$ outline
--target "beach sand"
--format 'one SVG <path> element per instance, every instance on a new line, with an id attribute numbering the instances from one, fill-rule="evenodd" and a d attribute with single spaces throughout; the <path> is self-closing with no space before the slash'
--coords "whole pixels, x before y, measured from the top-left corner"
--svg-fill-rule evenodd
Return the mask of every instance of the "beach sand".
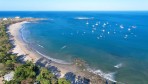
<path id="1" fill-rule="evenodd" d="M 23 24 L 27 23 L 27 21 L 22 21 L 24 22 L 20 22 L 13 24 L 11 24 L 8 28 L 8 32 L 10 35 L 10 39 L 13 40 L 13 45 L 15 46 L 12 50 L 13 53 L 17 54 L 17 56 L 24 56 L 24 61 L 33 61 L 34 63 L 38 63 L 38 62 L 42 63 L 45 67 L 52 66 L 58 67 L 57 68 L 60 72 L 60 76 L 58 77 L 64 77 L 64 76 L 67 72 L 71 72 L 75 74 L 77 75 L 75 76 L 80 76 L 91 79 L 91 82 L 94 78 L 94 82 L 97 82 L 95 83 L 91 83 L 94 84 L 103 84 L 104 80 L 99 76 L 92 73 L 86 70 L 84 72 L 84 69 L 80 68 L 76 63 L 70 64 L 62 64 L 58 63 L 46 58 L 41 56 L 35 52 L 33 52 L 33 51 L 21 38 L 19 34 L 19 30 L 21 29 Z"/>
<path id="2" fill-rule="evenodd" d="M 22 22 L 20 22 L 10 25 L 8 28 L 8 32 L 11 36 L 11 38 L 13 41 L 13 45 L 15 46 L 12 50 L 12 52 L 18 55 L 19 56 L 24 55 L 25 56 L 24 61 L 28 61 L 26 60 L 31 61 L 33 60 L 35 62 L 39 57 L 36 56 L 38 55 L 34 55 L 36 54 L 27 49 L 27 46 L 29 46 L 22 41 L 24 40 L 21 40 L 19 35 L 19 31 L 22 27 L 23 24 L 28 23 L 25 21 Z"/>

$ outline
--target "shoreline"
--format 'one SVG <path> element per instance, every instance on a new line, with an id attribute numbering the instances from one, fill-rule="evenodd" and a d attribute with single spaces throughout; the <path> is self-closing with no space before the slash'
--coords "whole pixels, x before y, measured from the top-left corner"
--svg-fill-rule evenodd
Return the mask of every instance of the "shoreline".
<path id="1" fill-rule="evenodd" d="M 90 79 L 90 82 L 93 84 L 95 83 L 92 82 L 98 82 L 96 83 L 95 84 L 104 84 L 107 80 L 98 75 L 95 74 L 87 70 L 87 69 L 84 65 L 80 65 L 84 63 L 82 63 L 78 60 L 77 59 L 74 63 L 70 64 L 64 64 L 58 63 L 55 61 L 45 56 L 40 56 L 39 53 L 33 51 L 29 45 L 23 41 L 23 39 L 19 36 L 20 30 L 23 26 L 23 24 L 27 23 L 29 21 L 24 21 L 22 22 L 18 22 L 14 24 L 12 24 L 7 27 L 9 35 L 11 36 L 10 39 L 14 41 L 13 42 L 12 44 L 15 46 L 12 50 L 13 53 L 17 54 L 17 56 L 23 56 L 23 61 L 33 61 L 33 63 L 37 64 L 37 63 L 41 64 L 45 67 L 48 68 L 49 66 L 53 66 L 57 67 L 57 69 L 60 73 L 60 79 L 62 76 L 63 78 L 66 73 L 71 72 L 75 74 L 77 76 L 85 77 L 86 78 Z"/>
<path id="2" fill-rule="evenodd" d="M 46 59 L 47 61 L 48 57 L 43 56 L 45 57 L 40 56 L 34 51 L 30 48 L 28 44 L 23 41 L 23 40 L 19 35 L 20 32 L 18 31 L 23 27 L 22 25 L 28 22 L 26 21 L 22 21 L 24 22 L 20 22 L 13 24 L 11 24 L 8 28 L 8 33 L 10 33 L 10 37 L 11 36 L 13 37 L 9 38 L 13 40 L 13 43 L 11 43 L 15 46 L 12 50 L 13 53 L 16 54 L 18 55 L 16 56 L 26 56 L 22 59 L 25 59 L 22 61 L 33 61 L 33 63 L 35 63 L 40 59 L 44 58 L 45 61 Z M 58 64 L 59 65 L 63 67 L 70 66 L 74 64 L 65 64 L 57 63 L 57 62 L 52 60 L 51 65 L 55 65 L 59 68 Z M 67 74 L 65 73 L 72 70 L 67 69 L 67 70 L 62 68 L 61 73 L 63 74 Z M 75 70 L 76 72 L 76 67 Z M 50 58 L 49 60 L 51 60 Z M 74 67 L 73 68 L 74 70 Z"/>
<path id="3" fill-rule="evenodd" d="M 16 53 L 18 57 L 19 56 L 23 55 L 27 57 L 24 58 L 24 61 L 28 61 L 26 60 L 31 61 L 33 60 L 34 61 L 38 59 L 40 57 L 38 57 L 33 53 L 27 49 L 27 45 L 23 42 L 24 41 L 20 39 L 21 37 L 19 35 L 19 31 L 22 27 L 23 24 L 27 23 L 27 21 L 22 21 L 24 22 L 20 22 L 13 24 L 12 24 L 7 28 L 8 30 L 9 36 L 11 36 L 10 39 L 13 40 L 12 44 L 14 47 L 12 50 L 12 51 L 15 55 Z M 26 56 L 27 54 L 29 56 Z"/>

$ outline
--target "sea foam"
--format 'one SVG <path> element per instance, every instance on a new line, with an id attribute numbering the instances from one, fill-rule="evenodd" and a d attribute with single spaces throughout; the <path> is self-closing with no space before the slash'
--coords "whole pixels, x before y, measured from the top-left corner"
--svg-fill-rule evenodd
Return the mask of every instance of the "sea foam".
<path id="1" fill-rule="evenodd" d="M 96 70 L 88 69 L 88 71 L 89 71 L 104 78 L 105 79 L 106 79 L 113 82 L 118 82 L 115 80 L 115 76 L 116 72 L 104 73 L 104 72 L 100 70 Z"/>
<path id="2" fill-rule="evenodd" d="M 45 47 L 39 44 L 37 44 L 39 47 L 43 48 Z"/>
<path id="3" fill-rule="evenodd" d="M 21 29 L 19 30 L 21 35 L 22 40 L 26 43 L 30 43 L 25 39 L 25 37 L 23 33 L 24 28 L 25 30 L 25 25 L 21 25 Z M 27 23 L 27 22 L 26 21 L 26 23 Z"/>
<path id="4" fill-rule="evenodd" d="M 118 68 L 120 68 L 124 65 L 121 63 L 118 64 L 113 67 Z"/>
<path id="5" fill-rule="evenodd" d="M 66 45 L 62 47 L 61 50 L 65 49 L 67 46 Z"/>
<path id="6" fill-rule="evenodd" d="M 49 56 L 43 54 L 36 50 L 35 50 L 38 54 L 48 59 L 61 64 L 72 64 L 67 62 L 61 60 L 52 58 Z"/>

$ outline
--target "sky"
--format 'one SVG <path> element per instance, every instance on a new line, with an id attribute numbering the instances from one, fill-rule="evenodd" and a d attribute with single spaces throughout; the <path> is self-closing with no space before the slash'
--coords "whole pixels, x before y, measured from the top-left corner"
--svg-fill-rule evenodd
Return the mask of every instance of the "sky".
<path id="1" fill-rule="evenodd" d="M 131 11 L 129 10 L 136 11 L 141 11 L 148 10 L 148 0 L 0 0 L 0 11 Z"/>

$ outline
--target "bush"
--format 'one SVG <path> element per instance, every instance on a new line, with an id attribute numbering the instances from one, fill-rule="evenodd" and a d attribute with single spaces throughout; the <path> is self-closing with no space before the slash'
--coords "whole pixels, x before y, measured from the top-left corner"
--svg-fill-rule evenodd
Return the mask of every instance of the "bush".
<path id="1" fill-rule="evenodd" d="M 59 80 L 58 78 L 58 84 L 71 84 L 70 81 L 69 81 L 64 78 L 60 78 Z"/>
<path id="2" fill-rule="evenodd" d="M 14 80 L 16 80 L 20 81 L 28 79 L 28 78 L 35 79 L 36 75 L 36 70 L 37 72 L 38 67 L 36 67 L 33 63 L 29 62 L 27 62 L 27 63 L 20 66 L 15 69 Z"/>
<path id="3" fill-rule="evenodd" d="M 55 76 L 45 68 L 41 68 L 40 73 L 37 77 L 37 81 L 38 81 L 42 84 L 57 84 L 57 80 Z"/>

